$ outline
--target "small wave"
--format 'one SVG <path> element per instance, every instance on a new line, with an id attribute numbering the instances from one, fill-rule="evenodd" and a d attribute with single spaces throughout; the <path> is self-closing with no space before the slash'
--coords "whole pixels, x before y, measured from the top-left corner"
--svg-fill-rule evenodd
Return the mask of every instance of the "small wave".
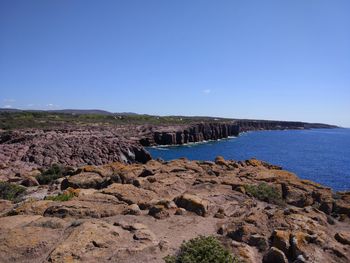
<path id="1" fill-rule="evenodd" d="M 167 151 L 171 150 L 165 147 L 159 147 L 155 149 L 157 149 L 158 150 L 163 151 Z"/>
<path id="2" fill-rule="evenodd" d="M 197 142 L 191 142 L 182 144 L 170 145 L 158 145 L 149 147 L 149 148 L 161 150 L 165 150 L 163 149 L 170 150 L 171 148 L 184 147 L 192 147 L 198 145 L 205 144 L 212 145 L 212 143 L 223 141 L 225 141 L 237 138 L 237 136 L 228 136 L 227 138 L 223 138 L 215 140 L 205 140 Z"/>

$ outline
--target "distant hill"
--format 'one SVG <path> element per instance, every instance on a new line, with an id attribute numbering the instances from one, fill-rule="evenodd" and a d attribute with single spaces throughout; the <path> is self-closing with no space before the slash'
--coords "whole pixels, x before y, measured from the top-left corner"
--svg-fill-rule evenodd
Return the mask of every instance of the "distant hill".
<path id="1" fill-rule="evenodd" d="M 21 112 L 22 110 L 10 108 L 0 108 L 0 112 Z"/>
<path id="2" fill-rule="evenodd" d="M 130 116 L 136 116 L 141 114 L 130 112 L 120 112 L 118 113 L 114 113 L 115 115 Z"/>
<path id="3" fill-rule="evenodd" d="M 81 115 L 88 114 L 107 115 L 120 115 L 124 116 L 133 115 L 139 115 L 139 114 L 131 112 L 123 112 L 113 113 L 108 111 L 96 109 L 72 109 L 52 110 L 26 110 L 10 108 L 0 108 L 0 112 L 39 112 L 58 113 L 66 114 Z"/>
<path id="4" fill-rule="evenodd" d="M 82 114 L 92 114 L 107 115 L 111 115 L 115 114 L 104 110 L 92 109 L 63 109 L 61 110 L 47 110 L 47 112 L 56 113 L 73 114 L 81 115 Z"/>

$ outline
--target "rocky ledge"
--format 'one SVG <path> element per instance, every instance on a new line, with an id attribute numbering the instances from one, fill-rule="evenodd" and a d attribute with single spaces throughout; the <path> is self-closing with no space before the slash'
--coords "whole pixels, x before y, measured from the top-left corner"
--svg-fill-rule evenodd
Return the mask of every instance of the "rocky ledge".
<path id="1" fill-rule="evenodd" d="M 29 184 L 24 195 L 16 201 L 0 201 L 0 262 L 164 262 L 165 255 L 174 254 L 182 242 L 201 235 L 214 235 L 234 254 L 244 262 L 282 263 L 319 262 L 350 262 L 350 193 L 334 193 L 328 188 L 306 180 L 301 180 L 297 176 L 278 167 L 255 159 L 237 162 L 219 157 L 213 162 L 202 162 L 183 159 L 166 162 L 152 160 L 144 164 L 127 164 L 116 162 L 100 166 L 85 166 L 71 170 L 69 174 L 53 181 L 47 185 Z"/>

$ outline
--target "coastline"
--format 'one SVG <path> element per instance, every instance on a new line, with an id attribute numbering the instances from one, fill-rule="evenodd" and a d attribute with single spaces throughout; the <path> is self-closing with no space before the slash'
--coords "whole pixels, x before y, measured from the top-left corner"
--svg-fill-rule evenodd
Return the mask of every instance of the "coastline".
<path id="1" fill-rule="evenodd" d="M 183 144 L 175 145 L 158 145 L 145 147 L 146 151 L 149 148 L 156 149 L 181 147 L 183 146 L 185 147 L 198 145 L 210 143 L 214 142 L 218 142 L 233 139 L 240 137 L 238 136 L 227 136 L 229 137 L 219 139 L 207 140 L 200 141 L 198 142 L 191 142 Z M 241 134 L 245 133 L 249 133 L 247 132 L 244 132 Z"/>
<path id="2" fill-rule="evenodd" d="M 279 129 L 265 130 L 253 130 L 243 131 L 238 134 L 240 135 L 234 136 L 230 136 L 218 139 L 202 140 L 203 141 L 185 143 L 183 144 L 178 144 L 160 145 L 144 146 L 146 150 L 149 148 L 154 149 L 169 148 L 180 147 L 185 146 L 183 147 L 189 146 L 205 144 L 214 142 L 218 142 L 233 139 L 238 138 L 243 135 L 255 132 L 263 132 L 284 131 L 303 131 L 316 130 L 314 131 L 321 130 L 344 129 L 350 129 L 350 128 L 338 127 L 334 127 L 336 128 L 320 128 L 300 129 L 285 129 L 277 130 Z"/>
<path id="3" fill-rule="evenodd" d="M 191 125 L 178 127 L 179 126 L 167 126 L 153 129 L 145 136 L 140 139 L 141 145 L 148 147 L 148 146 L 171 145 L 183 145 L 189 143 L 221 139 L 233 136 L 239 136 L 242 132 L 253 131 L 276 130 L 307 130 L 315 128 L 324 128 L 328 129 L 337 128 L 337 126 L 322 124 L 315 124 L 299 122 L 295 122 L 265 121 L 261 121 L 242 120 L 238 121 L 209 123 L 196 123 Z"/>
<path id="4" fill-rule="evenodd" d="M 260 132 L 248 132 L 241 136 L 233 139 L 225 139 L 219 142 L 199 143 L 188 146 L 166 146 L 146 148 L 150 153 L 153 158 L 160 158 L 167 161 L 183 157 L 193 160 L 202 160 L 212 161 L 216 156 L 221 155 L 226 159 L 241 160 L 246 160 L 253 157 L 281 166 L 285 169 L 292 171 L 302 178 L 318 182 L 333 188 L 337 191 L 343 191 L 350 190 L 350 175 L 348 167 L 350 160 L 349 141 L 350 137 L 349 129 L 313 129 L 311 130 L 266 131 Z"/>
<path id="5" fill-rule="evenodd" d="M 120 119 L 116 119 L 112 116 L 95 115 L 91 122 L 86 115 L 74 115 L 55 113 L 56 118 L 60 120 L 59 124 L 52 122 L 51 113 L 42 112 L 37 116 L 30 113 L 21 112 L 0 115 L 4 127 L 18 127 L 0 132 L 0 174 L 0 180 L 15 180 L 17 174 L 23 177 L 42 167 L 48 168 L 54 164 L 67 166 L 100 165 L 116 161 L 128 163 L 145 163 L 152 158 L 144 147 L 164 145 L 166 149 L 171 145 L 176 147 L 182 145 L 189 147 L 193 145 L 199 145 L 238 136 L 244 132 L 259 130 L 279 130 L 310 127 L 333 127 L 325 124 L 312 124 L 300 122 L 252 120 L 224 120 L 206 117 L 201 118 L 193 117 L 184 119 L 187 123 L 178 124 L 174 123 L 175 118 L 171 118 L 172 123 L 162 123 L 163 119 L 169 122 L 169 118 L 164 117 L 148 116 L 147 118 L 158 124 L 150 124 L 144 120 L 144 116 L 126 116 Z M 31 122 L 21 122 L 15 116 L 31 116 Z M 38 128 L 32 128 L 38 125 L 46 120 L 45 126 Z M 76 121 L 80 121 L 85 125 L 77 125 Z M 105 124 L 101 125 L 101 120 L 106 120 Z"/>

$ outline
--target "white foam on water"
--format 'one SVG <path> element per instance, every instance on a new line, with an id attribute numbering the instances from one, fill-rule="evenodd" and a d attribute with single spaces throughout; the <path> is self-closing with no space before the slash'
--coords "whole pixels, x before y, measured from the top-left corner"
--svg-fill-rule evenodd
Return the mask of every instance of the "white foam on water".
<path id="1" fill-rule="evenodd" d="M 192 147 L 196 145 L 204 144 L 208 144 L 214 142 L 224 141 L 237 138 L 237 136 L 227 136 L 229 137 L 215 140 L 205 140 L 198 142 L 191 142 L 183 144 L 169 145 L 163 145 L 151 146 L 150 148 L 161 150 L 163 150 L 167 148 L 184 147 Z"/>

